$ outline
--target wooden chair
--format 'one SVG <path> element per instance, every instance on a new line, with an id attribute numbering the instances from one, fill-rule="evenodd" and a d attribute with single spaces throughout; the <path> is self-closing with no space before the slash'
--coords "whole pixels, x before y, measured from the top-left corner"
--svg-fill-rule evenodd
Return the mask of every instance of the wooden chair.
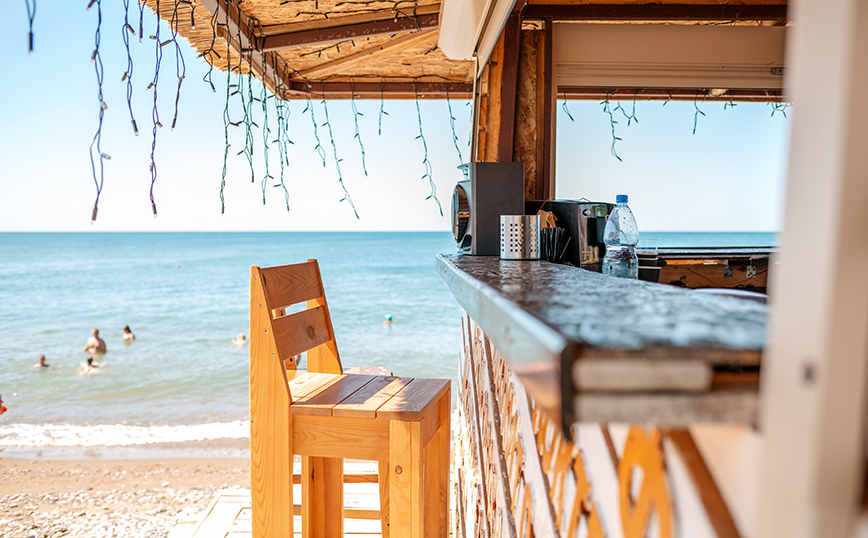
<path id="1" fill-rule="evenodd" d="M 380 518 L 384 537 L 447 537 L 450 426 L 450 382 L 446 380 L 343 374 L 317 262 L 309 259 L 307 263 L 267 268 L 251 266 L 250 345 L 250 386 L 252 529 L 254 538 L 289 538 L 293 536 L 293 511 L 302 515 L 302 535 L 306 538 L 342 538 L 344 517 Z M 379 463 L 380 510 L 375 512 L 343 509 L 343 458 L 375 460 Z M 293 506 L 293 461 L 296 454 L 302 455 L 302 496 L 300 508 Z M 308 371 L 296 370 L 298 358 L 306 351 Z M 294 313 L 290 307 L 304 302 L 306 308 Z"/>

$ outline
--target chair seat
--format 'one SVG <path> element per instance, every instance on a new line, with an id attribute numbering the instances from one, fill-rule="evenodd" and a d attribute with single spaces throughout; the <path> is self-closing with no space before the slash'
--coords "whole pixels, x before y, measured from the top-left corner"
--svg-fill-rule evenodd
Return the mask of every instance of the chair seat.
<path id="1" fill-rule="evenodd" d="M 289 378 L 289 387 L 294 401 L 290 404 L 290 414 L 295 415 L 322 416 L 408 421 L 413 422 L 422 420 L 431 412 L 450 385 L 449 380 L 349 374 L 331 374 L 297 371 Z"/>

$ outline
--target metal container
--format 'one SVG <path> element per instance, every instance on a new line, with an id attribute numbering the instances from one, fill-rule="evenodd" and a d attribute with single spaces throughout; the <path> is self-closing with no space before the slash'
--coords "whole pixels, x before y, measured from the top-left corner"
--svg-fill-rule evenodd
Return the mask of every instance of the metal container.
<path id="1" fill-rule="evenodd" d="M 540 260 L 540 215 L 500 215 L 501 224 L 500 243 L 500 258 L 506 260 Z"/>

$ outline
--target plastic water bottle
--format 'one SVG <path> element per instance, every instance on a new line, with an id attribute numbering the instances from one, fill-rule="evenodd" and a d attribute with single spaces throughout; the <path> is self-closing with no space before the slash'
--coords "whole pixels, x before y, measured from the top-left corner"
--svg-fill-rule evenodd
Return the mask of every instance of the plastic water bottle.
<path id="1" fill-rule="evenodd" d="M 638 279 L 638 259 L 635 248 L 639 238 L 638 230 L 635 218 L 627 204 L 629 196 L 621 194 L 616 196 L 616 206 L 608 217 L 604 230 L 604 242 L 606 246 L 606 251 L 602 266 L 603 273 L 611 276 Z"/>

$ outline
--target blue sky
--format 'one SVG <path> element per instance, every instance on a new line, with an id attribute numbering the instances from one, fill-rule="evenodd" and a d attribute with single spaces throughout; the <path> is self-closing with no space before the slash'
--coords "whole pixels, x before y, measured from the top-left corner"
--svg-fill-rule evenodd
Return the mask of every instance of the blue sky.
<path id="1" fill-rule="evenodd" d="M 316 152 L 311 119 L 303 101 L 290 102 L 290 165 L 285 172 L 292 210 L 287 214 L 281 190 L 269 186 L 264 207 L 260 182 L 265 173 L 261 131 L 256 133 L 255 180 L 252 184 L 246 158 L 234 155 L 243 148 L 243 128 L 231 129 L 225 213 L 221 216 L 219 194 L 223 157 L 223 120 L 226 74 L 214 71 L 216 94 L 201 79 L 208 68 L 182 40 L 187 72 L 183 85 L 177 129 L 170 131 L 176 83 L 173 45 L 164 47 L 159 89 L 161 122 L 156 151 L 158 177 L 154 192 L 160 217 L 153 218 L 149 201 L 152 92 L 146 90 L 154 71 L 153 14 L 145 10 L 146 42 L 130 41 L 134 64 L 133 109 L 141 135 L 133 136 L 122 77 L 126 69 L 126 53 L 121 36 L 123 3 L 104 1 L 101 52 L 105 68 L 104 98 L 107 104 L 101 149 L 109 155 L 98 221 L 91 227 L 90 216 L 96 191 L 87 150 L 96 129 L 99 108 L 92 56 L 97 5 L 88 12 L 82 2 L 40 3 L 35 22 L 35 56 L 27 55 L 27 18 L 24 2 L 13 2 L 0 22 L 0 47 L 6 52 L 5 81 L 0 87 L 0 230 L 447 230 L 451 189 L 460 177 L 446 101 L 421 102 L 422 125 L 444 218 L 429 196 L 414 101 L 386 101 L 382 135 L 377 135 L 379 101 L 356 101 L 369 176 L 364 175 L 349 101 L 329 101 L 328 108 L 343 176 L 360 216 L 358 221 L 342 198 L 327 128 L 318 129 L 328 159 L 325 168 Z M 571 102 L 567 105 L 574 121 L 558 106 L 557 197 L 612 200 L 617 193 L 627 193 L 642 230 L 773 231 L 781 227 L 788 121 L 764 104 L 742 104 L 724 111 L 722 103 L 701 103 L 697 132 L 693 136 L 694 103 L 637 102 L 635 124 L 616 116 L 619 161 L 610 154 L 611 128 L 599 102 Z M 452 102 L 463 159 L 469 154 L 470 106 L 458 100 Z M 272 144 L 269 170 L 274 177 L 279 173 L 277 148 Z M 325 117 L 321 102 L 314 100 L 314 112 L 320 125 Z M 135 27 L 139 18 L 133 0 L 130 15 Z M 161 35 L 169 34 L 164 22 Z"/>

